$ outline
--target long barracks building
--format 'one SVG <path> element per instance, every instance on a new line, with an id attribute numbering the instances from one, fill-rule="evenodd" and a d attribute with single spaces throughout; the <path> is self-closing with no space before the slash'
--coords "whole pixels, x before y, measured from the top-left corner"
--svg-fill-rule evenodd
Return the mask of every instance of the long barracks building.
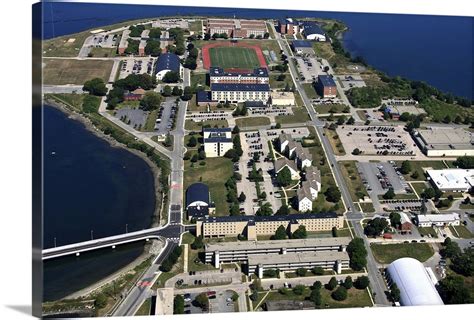
<path id="1" fill-rule="evenodd" d="M 265 103 L 268 101 L 270 94 L 270 88 L 269 84 L 255 84 L 233 83 L 211 83 L 211 96 L 213 101 L 223 102 L 223 103 L 227 102 L 236 103 L 248 101 L 261 101 Z"/>
<path id="2" fill-rule="evenodd" d="M 273 235 L 277 228 L 283 225 L 289 232 L 293 233 L 302 224 L 308 232 L 321 231 L 330 231 L 334 226 L 338 229 L 343 228 L 344 224 L 344 220 L 343 216 L 339 216 L 335 213 L 305 213 L 303 214 L 280 215 L 268 216 L 234 216 L 212 217 L 205 217 L 197 219 L 196 224 L 196 236 L 201 236 L 205 238 L 222 237 L 245 235 L 248 240 L 256 240 L 258 235 Z"/>
<path id="3" fill-rule="evenodd" d="M 211 67 L 209 71 L 210 81 L 211 84 L 216 83 L 231 83 L 238 84 L 236 83 L 247 84 L 269 84 L 269 76 L 267 68 L 257 68 L 250 72 L 225 71 L 223 68 L 217 67 Z"/>

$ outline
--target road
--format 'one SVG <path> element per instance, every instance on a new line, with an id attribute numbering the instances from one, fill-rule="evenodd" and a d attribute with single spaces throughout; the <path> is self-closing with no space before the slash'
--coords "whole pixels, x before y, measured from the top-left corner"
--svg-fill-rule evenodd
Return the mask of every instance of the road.
<path id="1" fill-rule="evenodd" d="M 309 114 L 321 142 L 328 161 L 332 168 L 332 172 L 336 182 L 340 190 L 343 202 L 348 211 L 345 217 L 352 222 L 356 236 L 363 239 L 367 249 L 367 268 L 372 290 L 375 294 L 374 300 L 376 305 L 392 305 L 387 299 L 385 294 L 386 288 L 384 280 L 377 267 L 377 265 L 370 249 L 369 244 L 364 234 L 360 221 L 364 216 L 354 205 L 346 185 L 329 141 L 323 132 L 324 122 L 319 120 L 315 111 L 300 82 L 295 79 L 298 73 L 292 59 L 289 59 L 289 68 L 291 76 Z M 285 55 L 290 58 L 294 55 L 289 49 L 287 40 L 281 38 L 281 36 L 274 30 L 278 42 Z"/>

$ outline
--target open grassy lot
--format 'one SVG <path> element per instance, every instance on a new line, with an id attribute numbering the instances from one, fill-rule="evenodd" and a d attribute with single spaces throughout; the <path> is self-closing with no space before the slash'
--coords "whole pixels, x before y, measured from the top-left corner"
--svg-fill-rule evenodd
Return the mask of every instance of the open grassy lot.
<path id="1" fill-rule="evenodd" d="M 293 86 L 293 82 L 291 77 L 289 73 L 284 73 L 285 77 L 285 79 L 281 81 L 279 81 L 277 80 L 280 73 L 270 73 L 269 80 L 270 87 L 273 89 L 284 89 L 287 85 L 291 88 Z"/>
<path id="2" fill-rule="evenodd" d="M 203 86 L 207 89 L 209 89 L 209 85 L 207 83 L 207 74 L 205 73 L 198 73 L 192 72 L 191 77 L 191 85 L 192 87 Z"/>
<path id="3" fill-rule="evenodd" d="M 186 120 L 185 123 L 185 128 L 186 130 L 195 131 L 201 131 L 203 126 L 208 125 L 212 126 L 210 127 L 216 127 L 214 126 L 221 127 L 228 127 L 228 123 L 227 120 L 211 120 L 199 122 L 196 122 L 192 120 Z"/>
<path id="4" fill-rule="evenodd" d="M 147 298 L 142 304 L 135 314 L 135 316 L 148 316 L 150 315 L 151 307 L 151 298 Z"/>
<path id="5" fill-rule="evenodd" d="M 395 197 L 394 195 L 393 200 L 403 200 L 414 199 L 418 199 L 414 193 L 408 193 L 406 194 L 395 194 Z M 383 193 L 382 195 L 378 195 L 378 199 L 381 200 L 389 200 L 383 198 Z"/>
<path id="6" fill-rule="evenodd" d="M 189 25 L 189 30 L 195 32 L 202 33 L 202 21 L 201 19 L 197 19 L 195 20 L 190 22 Z"/>
<path id="7" fill-rule="evenodd" d="M 435 99 L 429 99 L 421 103 L 420 102 L 420 106 L 425 109 L 425 110 L 433 121 L 442 121 L 448 114 L 453 121 L 456 116 L 461 116 L 461 118 L 470 117 L 470 118 L 474 117 L 474 110 L 471 108 L 465 108 L 461 106 L 453 104 L 449 104 Z"/>
<path id="8" fill-rule="evenodd" d="M 188 247 L 188 271 L 200 271 L 211 270 L 215 270 L 215 269 L 212 264 L 206 264 L 201 261 L 198 256 L 199 254 L 199 250 L 193 250 L 189 245 Z"/>
<path id="9" fill-rule="evenodd" d="M 429 160 L 427 161 L 410 161 L 411 166 L 412 170 L 410 174 L 404 175 L 405 179 L 408 181 L 413 181 L 415 180 L 420 181 L 425 180 L 425 176 L 423 168 L 428 169 L 428 168 L 435 169 L 443 169 L 447 168 L 447 167 L 443 161 Z M 418 174 L 418 178 L 412 178 L 411 176 L 416 170 Z M 402 162 L 402 161 L 396 161 L 397 166 L 401 168 Z"/>
<path id="10" fill-rule="evenodd" d="M 346 152 L 342 144 L 336 131 L 327 129 L 323 129 L 326 135 L 327 136 L 333 150 L 336 155 L 344 155 L 347 153 Z"/>
<path id="11" fill-rule="evenodd" d="M 309 116 L 305 107 L 294 107 L 293 110 L 293 115 L 277 116 L 275 117 L 275 121 L 281 124 L 296 123 L 304 123 L 310 120 Z"/>
<path id="12" fill-rule="evenodd" d="M 303 83 L 302 86 L 306 94 L 309 99 L 315 99 L 319 97 L 315 90 L 315 89 L 312 83 Z"/>
<path id="13" fill-rule="evenodd" d="M 113 64 L 113 61 L 96 60 L 70 60 L 48 59 L 44 59 L 43 78 L 44 84 L 51 85 L 59 85 L 70 84 L 83 85 L 88 80 L 95 78 L 100 78 L 107 82 L 109 78 Z"/>
<path id="14" fill-rule="evenodd" d="M 209 51 L 211 61 L 211 65 L 215 66 L 219 66 L 223 68 L 233 68 L 252 69 L 260 66 L 260 64 L 256 53 L 254 49 L 242 47 L 216 47 L 214 48 L 210 48 Z"/>
<path id="15" fill-rule="evenodd" d="M 236 119 L 236 125 L 240 128 L 259 126 L 271 125 L 270 124 L 270 119 L 267 117 L 248 117 L 244 118 Z"/>
<path id="16" fill-rule="evenodd" d="M 400 258 L 405 257 L 410 257 L 418 260 L 421 262 L 428 260 L 434 253 L 433 249 L 429 244 L 425 243 L 405 243 L 401 244 L 371 244 L 370 246 L 376 260 L 381 263 L 388 264 Z"/>
<path id="17" fill-rule="evenodd" d="M 90 52 L 91 56 L 94 57 L 113 57 L 117 55 L 117 48 L 103 48 L 93 47 Z"/>
<path id="18" fill-rule="evenodd" d="M 185 191 L 192 183 L 201 181 L 209 186 L 211 196 L 211 200 L 216 204 L 216 215 L 228 215 L 228 205 L 226 201 L 226 193 L 225 183 L 233 174 L 233 166 L 231 160 L 226 158 L 207 158 L 205 161 L 206 164 L 202 167 L 198 162 L 193 165 L 189 160 L 185 161 L 184 186 L 183 190 Z"/>
<path id="19" fill-rule="evenodd" d="M 154 127 L 156 122 L 158 110 L 154 110 L 149 113 L 144 126 L 142 129 L 142 131 L 154 131 Z"/>
<path id="20" fill-rule="evenodd" d="M 431 237 L 436 238 L 437 238 L 437 235 L 435 231 L 432 227 L 418 227 L 418 230 L 421 235 L 426 236 L 431 235 Z"/>
<path id="21" fill-rule="evenodd" d="M 459 226 L 451 226 L 449 227 L 454 236 L 458 236 L 456 237 L 467 239 L 474 238 L 474 236 L 465 226 L 461 225 Z"/>
<path id="22" fill-rule="evenodd" d="M 83 32 L 56 38 L 43 41 L 43 56 L 50 57 L 73 57 L 77 56 L 86 38 L 91 34 L 88 32 Z"/>
<path id="23" fill-rule="evenodd" d="M 364 213 L 371 213 L 375 212 L 375 209 L 373 203 L 369 202 L 365 203 L 359 203 L 359 205 L 361 209 Z"/>
<path id="24" fill-rule="evenodd" d="M 429 185 L 429 184 L 425 182 L 414 182 L 410 184 L 412 188 L 418 195 L 419 197 L 423 191 L 430 186 Z"/>
<path id="25" fill-rule="evenodd" d="M 338 163 L 343 176 L 349 189 L 350 194 L 353 201 L 356 202 L 363 198 L 365 196 L 369 196 L 363 184 L 357 169 L 356 165 L 356 161 L 342 161 Z"/>
<path id="26" fill-rule="evenodd" d="M 321 114 L 334 113 L 348 113 L 349 111 L 349 107 L 345 105 L 341 104 L 319 104 L 314 106 L 315 111 Z"/>

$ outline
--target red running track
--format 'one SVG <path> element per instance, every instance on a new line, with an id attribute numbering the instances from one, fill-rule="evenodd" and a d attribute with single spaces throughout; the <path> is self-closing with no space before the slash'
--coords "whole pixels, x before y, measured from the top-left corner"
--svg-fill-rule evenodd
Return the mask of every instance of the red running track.
<path id="1" fill-rule="evenodd" d="M 262 68 L 267 68 L 267 64 L 264 56 L 262 51 L 260 47 L 256 45 L 252 45 L 244 43 L 239 43 L 224 42 L 219 41 L 211 44 L 204 45 L 202 48 L 202 53 L 203 65 L 205 69 L 209 69 L 211 66 L 211 62 L 209 49 L 217 47 L 226 47 L 235 46 L 249 48 L 255 50 L 257 57 Z"/>

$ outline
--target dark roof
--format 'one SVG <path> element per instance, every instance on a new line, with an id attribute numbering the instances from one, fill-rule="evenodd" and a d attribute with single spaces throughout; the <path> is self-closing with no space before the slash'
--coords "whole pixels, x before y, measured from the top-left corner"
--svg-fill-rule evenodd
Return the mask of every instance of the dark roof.
<path id="1" fill-rule="evenodd" d="M 190 207 L 187 209 L 187 213 L 189 217 L 205 217 L 209 215 L 209 207 L 207 206 L 202 206 L 200 207 Z"/>
<path id="2" fill-rule="evenodd" d="M 303 219 L 315 219 L 332 218 L 336 218 L 337 214 L 334 212 L 329 212 L 325 213 L 301 213 L 286 215 L 260 216 L 248 216 L 244 215 L 240 216 L 217 216 L 209 217 L 202 219 L 205 222 L 233 222 L 246 221 L 251 222 L 276 221 L 291 221 Z"/>
<path id="3" fill-rule="evenodd" d="M 251 76 L 268 77 L 268 72 L 267 68 L 256 68 L 251 72 L 226 71 L 222 68 L 220 67 L 210 67 L 210 68 L 209 72 L 210 76 L 226 76 L 224 75 L 233 76 Z"/>
<path id="4" fill-rule="evenodd" d="M 232 139 L 230 138 L 222 137 L 216 136 L 218 137 L 213 137 L 205 138 L 204 141 L 206 143 L 213 143 L 218 142 L 222 143 L 227 142 L 232 142 Z"/>
<path id="5" fill-rule="evenodd" d="M 313 34 L 320 34 L 324 35 L 325 33 L 321 28 L 319 25 L 314 22 L 310 21 L 306 21 L 302 23 L 303 29 L 304 27 L 304 32 L 306 35 Z"/>
<path id="6" fill-rule="evenodd" d="M 312 43 L 310 41 L 302 40 L 294 40 L 292 43 L 293 47 L 295 48 L 299 47 L 310 48 L 312 47 Z"/>
<path id="7" fill-rule="evenodd" d="M 210 202 L 209 195 L 209 189 L 207 185 L 203 183 L 198 182 L 191 185 L 190 185 L 186 191 L 186 207 L 187 207 L 192 203 L 196 201 L 201 201 L 206 203 L 207 204 L 211 203 Z"/>
<path id="8" fill-rule="evenodd" d="M 210 91 L 198 91 L 196 94 L 197 103 L 198 102 L 212 102 L 212 96 Z"/>
<path id="9" fill-rule="evenodd" d="M 321 84 L 326 87 L 335 87 L 336 85 L 332 77 L 327 75 L 320 75 L 319 74 L 318 79 L 320 83 Z"/>
<path id="10" fill-rule="evenodd" d="M 212 84 L 211 85 L 211 91 L 259 91 L 263 92 L 266 91 L 270 91 L 270 86 L 267 84 L 242 84 L 240 83 L 236 84 L 218 83 L 214 83 Z"/>
<path id="11" fill-rule="evenodd" d="M 249 100 L 244 102 L 245 106 L 249 108 L 264 108 L 265 106 L 263 102 L 261 101 L 253 101 Z"/>
<path id="12" fill-rule="evenodd" d="M 225 128 L 203 128 L 203 132 L 230 132 L 231 130 L 231 128 L 227 128 L 229 127 Z"/>
<path id="13" fill-rule="evenodd" d="M 156 72 L 159 72 L 165 70 L 171 70 L 177 72 L 179 72 L 180 66 L 180 62 L 179 58 L 176 54 L 170 53 L 164 53 L 160 55 L 156 64 L 156 69 L 155 67 Z"/>

